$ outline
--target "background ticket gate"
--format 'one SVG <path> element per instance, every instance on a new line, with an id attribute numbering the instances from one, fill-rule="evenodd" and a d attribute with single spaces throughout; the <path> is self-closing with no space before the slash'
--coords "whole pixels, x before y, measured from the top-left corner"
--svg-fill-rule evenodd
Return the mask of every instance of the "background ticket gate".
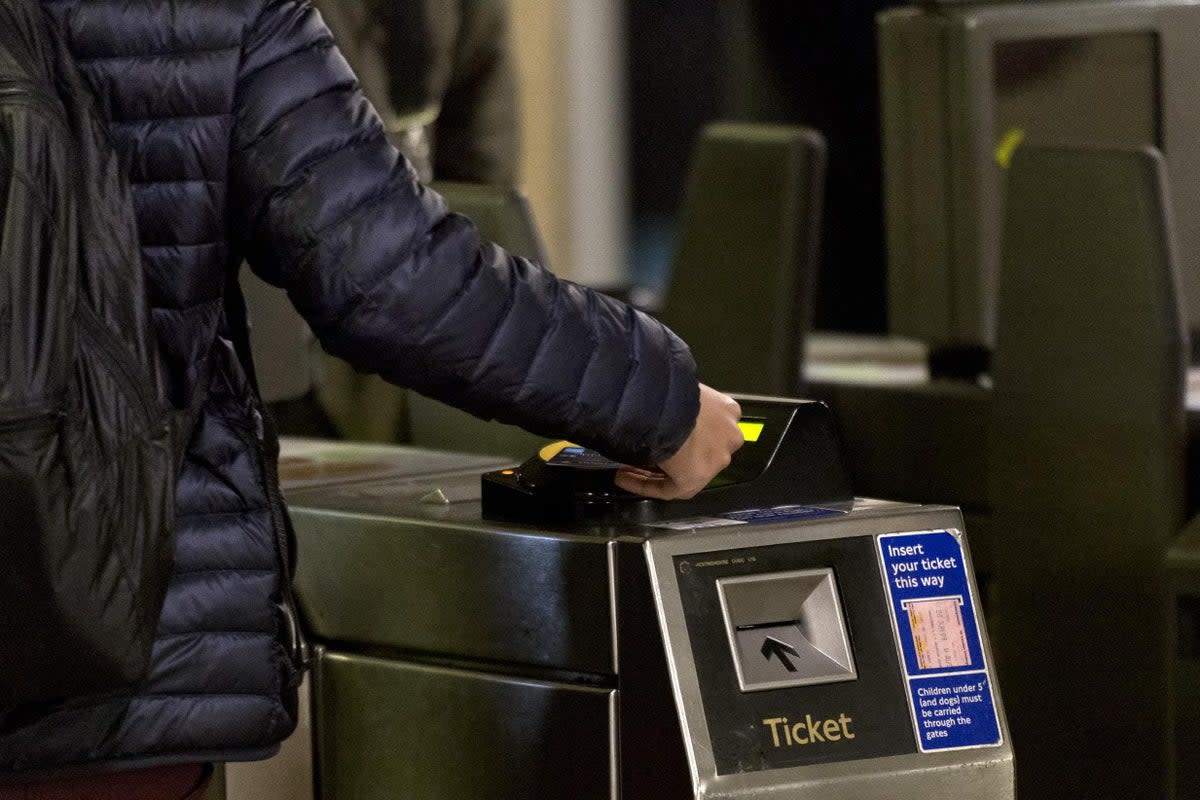
<path id="1" fill-rule="evenodd" d="M 633 798 L 744 797 L 831 798 L 1010 798 L 1013 794 L 1012 755 L 958 510 L 850 499 L 829 414 L 820 404 L 744 399 L 746 445 L 711 487 L 691 502 L 665 504 L 633 498 L 611 488 L 609 464 L 579 447 L 549 447 L 523 467 L 480 475 L 480 469 L 295 486 L 288 491 L 300 545 L 298 592 L 317 651 L 312 718 L 317 796 L 324 798 Z"/>

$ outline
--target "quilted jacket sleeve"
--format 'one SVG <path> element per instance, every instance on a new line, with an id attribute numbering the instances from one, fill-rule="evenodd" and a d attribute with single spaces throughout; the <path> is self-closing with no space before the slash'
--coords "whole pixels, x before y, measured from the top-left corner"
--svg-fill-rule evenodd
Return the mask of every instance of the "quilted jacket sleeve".
<path id="1" fill-rule="evenodd" d="M 483 416 L 517 424 L 542 435 L 567 437 L 627 462 L 661 461 L 678 449 L 693 427 L 699 405 L 695 365 L 686 346 L 665 327 L 640 312 L 571 283 L 480 239 L 469 220 L 447 212 L 442 198 L 419 184 L 405 160 L 386 141 L 381 124 L 317 14 L 305 2 L 267 0 L 248 37 L 240 69 L 231 160 L 231 219 L 253 268 L 268 282 L 284 287 L 327 350 L 358 368 Z"/>

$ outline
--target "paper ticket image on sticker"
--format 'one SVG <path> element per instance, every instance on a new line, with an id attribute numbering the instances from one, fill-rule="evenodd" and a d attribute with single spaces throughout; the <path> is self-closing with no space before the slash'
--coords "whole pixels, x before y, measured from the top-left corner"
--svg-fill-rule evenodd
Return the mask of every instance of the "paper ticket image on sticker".
<path id="1" fill-rule="evenodd" d="M 971 659 L 962 612 L 962 597 L 939 598 L 905 601 L 903 605 L 909 618 L 919 668 L 923 670 L 965 667 L 971 664 Z"/>

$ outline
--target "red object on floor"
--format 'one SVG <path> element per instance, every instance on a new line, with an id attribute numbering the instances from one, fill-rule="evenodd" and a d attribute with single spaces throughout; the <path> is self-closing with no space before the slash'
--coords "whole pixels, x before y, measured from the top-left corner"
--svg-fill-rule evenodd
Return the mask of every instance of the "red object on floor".
<path id="1" fill-rule="evenodd" d="M 13 786 L 0 786 L 0 800 L 201 800 L 208 785 L 212 770 L 205 765 L 180 765 L 86 777 L 45 784 Z"/>

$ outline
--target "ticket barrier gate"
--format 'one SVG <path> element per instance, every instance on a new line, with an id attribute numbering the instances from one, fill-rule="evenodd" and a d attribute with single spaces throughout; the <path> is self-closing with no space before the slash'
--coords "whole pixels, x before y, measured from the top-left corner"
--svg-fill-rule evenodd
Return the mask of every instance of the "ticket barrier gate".
<path id="1" fill-rule="evenodd" d="M 693 501 L 660 504 L 613 490 L 610 462 L 566 444 L 548 447 L 521 468 L 451 473 L 309 486 L 288 491 L 299 540 L 298 593 L 317 652 L 313 694 L 315 774 L 320 798 L 652 798 L 953 798 L 1012 798 L 1014 764 L 959 512 L 952 508 L 852 499 L 830 416 L 823 404 L 744 398 L 746 444 L 723 474 Z"/>
<path id="2" fill-rule="evenodd" d="M 345 484 L 387 480 L 402 482 L 415 480 L 436 481 L 439 476 L 466 471 L 480 471 L 505 466 L 506 462 L 496 457 L 447 452 L 410 447 L 339 442 L 284 436 L 281 440 L 280 478 L 285 494 Z M 284 743 L 279 754 L 266 761 L 218 765 L 205 800 L 315 800 L 318 787 L 314 786 L 313 761 L 312 677 L 301 686 L 298 727 L 292 737 Z"/>
<path id="3" fill-rule="evenodd" d="M 1174 787 L 1173 797 L 1177 800 L 1195 800 L 1200 797 L 1200 518 L 1194 518 L 1168 550 L 1165 562 L 1165 573 L 1171 612 L 1171 673 L 1170 677 L 1171 759 L 1171 781 Z"/>

